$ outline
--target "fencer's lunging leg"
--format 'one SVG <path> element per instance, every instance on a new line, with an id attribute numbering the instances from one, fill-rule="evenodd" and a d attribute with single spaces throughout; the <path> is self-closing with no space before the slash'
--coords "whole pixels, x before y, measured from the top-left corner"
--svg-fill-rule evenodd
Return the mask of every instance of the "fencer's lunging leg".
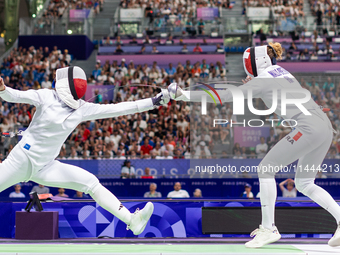
<path id="1" fill-rule="evenodd" d="M 260 183 L 260 197 L 261 205 L 262 221 L 261 225 L 266 229 L 270 229 L 275 225 L 275 221 L 274 217 L 275 213 L 275 203 L 277 195 L 277 191 L 276 182 L 274 178 L 275 177 L 271 178 L 261 178 L 259 179 Z"/>
<path id="2" fill-rule="evenodd" d="M 71 189 L 81 191 L 85 193 L 89 193 L 94 200 L 102 207 L 107 210 L 128 225 L 130 224 L 131 214 L 127 208 L 123 206 L 119 200 L 112 193 L 99 183 L 99 181 L 96 176 L 89 172 L 79 167 L 62 163 L 58 161 L 53 161 L 32 177 L 32 181 L 48 186 L 65 188 L 66 189 Z"/>
<path id="3" fill-rule="evenodd" d="M 24 152 L 19 147 L 15 146 L 14 148 L 8 156 L 0 165 L 0 192 L 15 184 L 20 182 L 27 181 L 30 176 L 32 171 L 31 164 Z"/>
<path id="4" fill-rule="evenodd" d="M 128 209 L 124 206 L 122 204 L 117 198 L 114 194 L 113 194 L 107 189 L 99 183 L 97 183 L 94 187 L 89 190 L 89 193 L 92 198 L 102 207 L 111 213 L 124 222 L 128 225 L 130 224 L 131 218 L 131 214 Z"/>
<path id="5" fill-rule="evenodd" d="M 308 151 L 311 146 L 308 143 L 308 137 L 305 135 L 293 144 L 286 139 L 287 136 L 279 141 L 266 155 L 260 163 L 259 168 L 258 177 L 259 175 L 260 189 L 261 210 L 262 214 L 262 226 L 267 229 L 271 229 L 274 225 L 275 219 L 274 215 L 275 211 L 275 203 L 277 196 L 277 187 L 275 177 L 276 172 L 278 171 L 280 166 L 283 167 L 293 162 L 304 155 Z M 298 130 L 294 130 L 288 135 L 292 137 L 298 132 Z"/>
<path id="6" fill-rule="evenodd" d="M 314 150 L 302 157 L 298 162 L 296 175 L 295 180 L 296 189 L 306 196 L 310 198 L 317 203 L 322 207 L 328 211 L 336 220 L 338 225 L 340 221 L 340 208 L 339 206 L 327 191 L 322 188 L 314 183 L 317 172 L 312 170 L 318 168 L 322 163 L 325 156 L 329 148 L 332 138 L 332 133 L 325 139 L 324 143 L 319 146 Z"/>
<path id="7" fill-rule="evenodd" d="M 296 178 L 295 181 L 296 187 L 298 191 L 299 191 L 306 196 L 310 198 L 326 210 L 335 218 L 337 223 L 339 223 L 340 221 L 340 207 L 327 191 L 322 188 L 314 183 L 315 178 L 306 178 L 300 179 Z"/>

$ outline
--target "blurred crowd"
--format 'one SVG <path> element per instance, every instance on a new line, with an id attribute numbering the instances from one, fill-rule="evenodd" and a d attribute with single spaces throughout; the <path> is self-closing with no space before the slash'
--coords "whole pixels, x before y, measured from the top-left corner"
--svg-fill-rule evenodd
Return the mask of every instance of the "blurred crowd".
<path id="1" fill-rule="evenodd" d="M 93 8 L 98 14 L 104 2 L 104 0 L 51 0 L 47 8 L 48 9 L 44 11 L 43 16 L 45 18 L 51 18 L 55 17 L 61 18 L 65 12 L 66 14 L 68 9 L 89 9 Z"/>
<path id="2" fill-rule="evenodd" d="M 313 44 L 309 46 L 305 46 L 302 48 L 298 48 L 294 42 L 290 44 L 289 48 L 285 49 L 285 52 L 283 58 L 285 60 L 318 60 L 320 56 L 325 56 L 330 60 L 337 60 L 339 55 L 339 51 L 334 51 L 331 44 L 326 40 L 323 44 L 318 44 L 314 41 Z M 320 59 L 324 61 L 324 58 Z"/>
<path id="3" fill-rule="evenodd" d="M 79 125 L 68 138 L 60 153 L 59 159 L 124 159 L 143 158 L 147 159 L 208 158 L 255 158 L 266 152 L 290 130 L 279 125 L 272 129 L 270 137 L 265 137 L 261 140 L 259 148 L 242 148 L 233 142 L 233 128 L 228 124 L 212 128 L 210 124 L 212 118 L 226 119 L 236 122 L 237 118 L 233 114 L 231 105 L 227 103 L 217 107 L 213 104 L 208 104 L 207 115 L 201 115 L 201 105 L 197 103 L 191 104 L 172 101 L 167 105 L 151 111 L 137 114 L 87 122 Z M 155 61 L 152 66 L 144 65 L 136 65 L 132 62 L 128 63 L 122 58 L 120 61 L 102 63 L 98 61 L 88 81 L 97 85 L 115 85 L 115 92 L 114 103 L 137 100 L 154 96 L 163 88 L 173 82 L 177 82 L 181 87 L 186 88 L 200 82 L 213 82 L 226 81 L 226 71 L 221 62 L 210 63 L 204 59 L 200 62 L 192 63 L 188 59 L 184 65 L 169 63 L 168 67 L 160 68 Z M 21 90 L 51 88 L 57 68 L 69 66 L 71 58 L 67 50 L 61 52 L 56 46 L 52 49 L 31 47 L 27 49 L 22 48 L 14 49 L 1 65 L 0 72 L 5 81 L 6 85 Z M 340 131 L 340 91 L 336 77 L 328 77 L 326 81 L 321 77 L 313 78 L 299 78 L 303 87 L 310 90 L 314 99 L 321 106 L 332 109 L 328 114 L 335 129 Z M 28 127 L 36 109 L 32 106 L 23 104 L 14 104 L 0 101 L 0 132 L 15 131 Z M 16 143 L 15 139 L 0 137 L 0 153 L 6 156 Z M 337 135 L 327 157 L 339 157 L 340 143 Z M 96 90 L 94 102 L 105 104 L 113 102 L 104 99 L 101 90 Z M 260 110 L 262 102 L 258 101 L 255 107 Z M 273 115 L 265 118 L 278 118 Z"/>
<path id="4" fill-rule="evenodd" d="M 283 17 L 300 17 L 305 15 L 303 9 L 303 0 L 289 0 L 291 1 L 283 0 L 245 0 L 243 1 L 243 5 L 246 9 L 246 7 L 271 7 L 274 17 L 280 16 Z"/>
<path id="5" fill-rule="evenodd" d="M 340 25 L 340 1 L 338 0 L 309 0 L 310 4 L 313 14 L 317 17 L 316 21 L 317 25 Z"/>
<path id="6" fill-rule="evenodd" d="M 51 0 L 47 8 L 42 15 L 37 17 L 34 21 L 34 34 L 50 34 L 53 30 L 58 32 L 57 28 L 61 26 L 59 19 L 69 17 L 69 9 L 75 9 L 79 10 L 84 9 L 89 9 L 93 10 L 94 15 L 98 14 L 102 9 L 104 0 Z"/>
<path id="7" fill-rule="evenodd" d="M 181 12 L 189 14 L 190 13 L 194 14 L 196 9 L 196 8 L 219 7 L 224 7 L 229 8 L 230 2 L 229 0 L 192 0 L 184 0 L 178 1 L 172 0 L 164 1 L 153 1 L 121 0 L 120 6 L 124 8 L 142 8 L 144 9 L 150 6 L 155 9 L 159 9 L 160 12 L 165 12 L 168 10 L 171 14 L 171 11 L 175 9 Z"/>
<path id="8" fill-rule="evenodd" d="M 194 35 L 199 34 L 205 34 L 205 26 L 207 21 L 203 21 L 202 19 L 198 19 L 196 11 L 197 8 L 211 8 L 215 7 L 221 9 L 230 7 L 230 1 L 226 0 L 194 1 L 195 0 L 177 1 L 172 0 L 170 1 L 136 1 L 122 0 L 120 4 L 121 8 L 142 8 L 144 11 L 144 16 L 148 21 L 148 25 L 145 31 L 147 35 L 148 31 L 149 30 L 157 32 L 180 32 L 184 34 Z M 221 24 L 221 21 L 217 15 L 215 19 L 209 22 L 216 27 L 211 31 L 218 30 L 217 26 Z"/>
<path id="9" fill-rule="evenodd" d="M 159 67 L 155 60 L 151 66 L 147 64 L 141 65 L 135 65 L 133 61 L 126 63 L 124 58 L 119 62 L 114 60 L 112 64 L 108 61 L 101 63 L 98 59 L 96 65 L 89 80 L 90 83 L 109 85 L 115 85 L 124 86 L 137 84 L 150 85 L 156 85 L 164 87 L 173 82 L 177 83 L 183 87 L 187 87 L 196 83 L 199 81 L 205 82 L 226 81 L 226 71 L 221 62 L 212 63 L 208 63 L 206 59 L 202 59 L 202 62 L 191 63 L 191 61 L 187 60 L 185 65 L 181 64 L 180 62 L 176 65 L 169 63 L 168 67 L 164 68 Z M 125 92 L 122 101 L 128 101 L 139 98 L 139 94 L 132 91 L 135 96 L 131 96 L 130 93 Z M 124 98 L 127 93 L 128 98 Z"/>

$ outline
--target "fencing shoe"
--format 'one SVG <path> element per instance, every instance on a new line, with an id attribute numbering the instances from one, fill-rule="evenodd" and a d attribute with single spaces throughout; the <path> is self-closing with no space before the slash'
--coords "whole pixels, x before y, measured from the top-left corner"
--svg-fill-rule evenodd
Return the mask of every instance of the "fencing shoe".
<path id="1" fill-rule="evenodd" d="M 260 225 L 258 229 L 254 230 L 250 235 L 251 237 L 255 237 L 250 241 L 249 241 L 244 245 L 248 248 L 259 248 L 267 244 L 272 243 L 278 241 L 281 237 L 276 227 L 274 227 L 271 229 L 267 229 Z"/>
<path id="2" fill-rule="evenodd" d="M 337 229 L 332 238 L 328 241 L 328 245 L 333 247 L 338 246 L 340 246 L 340 221 Z"/>
<path id="3" fill-rule="evenodd" d="M 133 235 L 138 235 L 142 233 L 144 230 L 146 226 L 146 225 L 150 218 L 153 212 L 154 208 L 154 207 L 153 203 L 149 202 L 148 202 L 142 210 L 139 210 L 139 208 L 137 208 L 133 215 L 132 213 L 130 224 L 127 226 L 127 230 L 131 229 L 130 230 L 135 234 Z"/>

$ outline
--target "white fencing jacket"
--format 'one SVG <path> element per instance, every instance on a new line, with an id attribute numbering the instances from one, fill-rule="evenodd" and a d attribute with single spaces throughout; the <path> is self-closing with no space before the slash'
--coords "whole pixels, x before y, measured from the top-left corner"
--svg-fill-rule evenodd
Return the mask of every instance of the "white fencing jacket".
<path id="1" fill-rule="evenodd" d="M 267 107 L 271 108 L 273 101 L 273 91 L 276 90 L 278 97 L 276 110 L 273 112 L 285 119 L 291 119 L 298 120 L 303 113 L 295 104 L 287 104 L 286 109 L 286 114 L 282 115 L 282 108 L 281 93 L 283 89 L 293 90 L 293 92 L 287 94 L 287 99 L 301 99 L 306 95 L 302 95 L 301 91 L 308 91 L 302 88 L 300 84 L 293 75 L 278 65 L 274 65 L 268 67 L 256 77 L 245 84 L 236 87 L 243 92 L 244 99 L 248 99 L 248 91 L 252 90 L 252 98 L 261 98 Z M 214 103 L 213 99 L 203 91 L 182 91 L 183 95 L 175 99 L 178 100 L 200 102 L 202 101 L 202 96 L 205 95 L 207 102 Z M 331 124 L 327 116 L 315 102 L 311 97 L 307 102 L 303 103 L 304 108 L 311 113 L 311 116 L 317 116 Z M 222 102 L 233 102 L 234 100 L 231 90 L 227 88 L 226 90 L 217 90 Z M 217 103 L 218 101 L 217 96 L 212 93 Z"/>
<path id="2" fill-rule="evenodd" d="M 63 144 L 72 131 L 76 128 L 78 124 L 84 121 L 109 118 L 146 111 L 154 108 L 151 98 L 130 102 L 125 102 L 117 104 L 107 104 L 103 105 L 86 102 L 81 99 L 81 106 L 76 110 L 69 107 L 58 97 L 56 91 L 47 89 L 35 90 L 19 91 L 6 86 L 5 91 L 0 91 L 0 97 L 7 102 L 16 103 L 22 103 L 34 105 L 36 107 L 36 111 L 30 124 L 26 131 L 23 133 L 23 137 L 17 145 L 25 152 L 32 164 L 33 171 L 39 170 L 57 157 Z"/>

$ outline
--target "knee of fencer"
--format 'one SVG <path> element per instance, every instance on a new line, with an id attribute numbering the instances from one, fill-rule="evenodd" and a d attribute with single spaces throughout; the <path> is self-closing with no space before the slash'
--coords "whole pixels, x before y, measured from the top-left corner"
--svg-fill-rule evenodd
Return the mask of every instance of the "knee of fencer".
<path id="1" fill-rule="evenodd" d="M 274 181 L 275 183 L 275 177 L 274 176 L 272 177 L 268 176 L 270 177 L 260 177 L 259 180 L 260 184 L 263 183 L 272 183 Z"/>
<path id="2" fill-rule="evenodd" d="M 274 178 L 276 173 L 280 170 L 278 163 L 271 160 L 268 160 L 266 156 L 260 163 L 258 167 L 258 174 L 259 178 Z"/>
<path id="3" fill-rule="evenodd" d="M 275 178 L 275 174 L 276 174 L 275 170 L 270 167 L 272 165 L 270 164 L 262 165 L 260 164 L 258 168 L 258 177 L 261 178 L 265 179 L 268 178 Z"/>
<path id="4" fill-rule="evenodd" d="M 304 179 L 299 178 L 295 179 L 295 186 L 298 191 L 305 195 L 308 191 L 310 187 L 314 184 L 313 179 Z"/>
<path id="5" fill-rule="evenodd" d="M 96 192 L 96 190 L 97 190 L 102 186 L 97 178 L 96 177 L 94 181 L 93 179 L 93 183 L 92 185 L 88 187 L 86 191 L 84 191 L 84 193 L 92 195 L 90 194 L 92 194 Z"/>

